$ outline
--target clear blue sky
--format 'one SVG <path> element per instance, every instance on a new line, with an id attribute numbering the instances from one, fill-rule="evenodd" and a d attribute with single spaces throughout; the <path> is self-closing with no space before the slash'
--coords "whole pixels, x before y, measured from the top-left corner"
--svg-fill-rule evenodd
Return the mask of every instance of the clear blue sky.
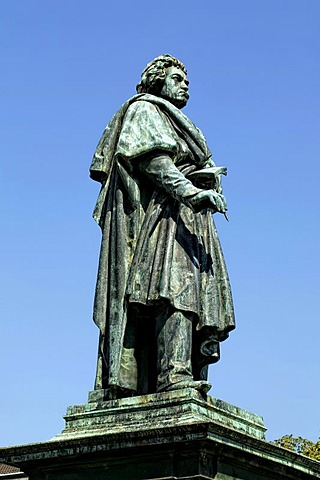
<path id="1" fill-rule="evenodd" d="M 191 98 L 185 112 L 204 131 L 218 165 L 227 165 L 229 174 L 224 183 L 229 206 L 229 224 L 220 216 L 217 223 L 232 283 L 238 327 L 223 345 L 221 362 L 210 369 L 211 395 L 264 416 L 270 441 L 288 432 L 315 440 L 320 435 L 319 262 L 319 189 L 320 113 L 319 76 L 320 0 L 167 0 L 155 2 L 60 0 L 13 0 L 1 3 L 0 33 L 1 83 L 1 257 L 0 413 L 1 445 L 46 441 L 61 431 L 67 405 L 85 403 L 94 381 L 98 332 L 91 319 L 101 231 L 90 216 L 100 187 L 88 178 L 88 169 L 96 144 L 105 125 L 123 102 L 135 92 L 135 86 L 146 63 L 160 53 L 171 53 L 183 61 L 189 72 Z"/>

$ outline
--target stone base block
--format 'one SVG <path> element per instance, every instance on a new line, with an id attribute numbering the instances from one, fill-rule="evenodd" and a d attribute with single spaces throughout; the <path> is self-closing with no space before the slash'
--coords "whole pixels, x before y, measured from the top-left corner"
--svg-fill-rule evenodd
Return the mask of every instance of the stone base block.
<path id="1" fill-rule="evenodd" d="M 92 402 L 88 404 L 69 407 L 66 416 L 66 427 L 61 434 L 47 442 L 0 449 L 0 462 L 18 466 L 33 480 L 309 480 L 320 479 L 320 463 L 271 444 L 263 440 L 265 429 L 261 417 L 210 397 L 205 401 L 196 391 L 187 389 L 181 391 L 103 402 Z"/>
<path id="2" fill-rule="evenodd" d="M 68 407 L 65 418 L 66 426 L 62 433 L 56 436 L 53 440 L 59 440 L 66 438 L 100 434 L 104 432 L 117 433 L 132 431 L 141 431 L 166 427 L 187 425 L 193 422 L 214 422 L 248 434 L 260 439 L 264 439 L 266 429 L 263 423 L 263 419 L 259 416 L 217 399 L 207 396 L 206 402 L 200 393 L 193 389 L 189 388 L 174 391 L 101 402 L 92 402 L 87 404 Z"/>

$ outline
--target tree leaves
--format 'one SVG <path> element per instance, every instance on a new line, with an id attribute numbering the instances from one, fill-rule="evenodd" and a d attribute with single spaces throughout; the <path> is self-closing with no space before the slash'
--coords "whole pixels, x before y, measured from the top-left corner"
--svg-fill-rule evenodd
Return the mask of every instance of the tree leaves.
<path id="1" fill-rule="evenodd" d="M 300 437 L 295 437 L 291 434 L 289 435 L 285 435 L 279 439 L 274 440 L 272 443 L 276 445 L 306 456 L 315 460 L 320 461 L 320 439 L 315 443 L 307 439 Z"/>

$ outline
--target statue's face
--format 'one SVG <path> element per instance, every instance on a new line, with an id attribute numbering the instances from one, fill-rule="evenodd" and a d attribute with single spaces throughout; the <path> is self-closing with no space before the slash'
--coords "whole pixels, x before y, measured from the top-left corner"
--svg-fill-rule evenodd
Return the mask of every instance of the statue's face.
<path id="1" fill-rule="evenodd" d="M 161 91 L 160 96 L 171 102 L 173 104 L 180 109 L 186 105 L 189 98 L 188 88 L 189 82 L 186 77 L 185 73 L 181 69 L 171 66 L 166 71 L 166 77 Z"/>

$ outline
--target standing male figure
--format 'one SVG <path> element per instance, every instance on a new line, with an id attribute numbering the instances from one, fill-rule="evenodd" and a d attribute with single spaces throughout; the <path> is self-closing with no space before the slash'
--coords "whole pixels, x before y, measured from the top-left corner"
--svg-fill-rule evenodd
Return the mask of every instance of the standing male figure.
<path id="1" fill-rule="evenodd" d="M 218 212 L 225 214 L 227 209 L 225 199 L 221 192 L 220 174 L 224 169 L 215 167 L 203 134 L 181 111 L 189 99 L 187 73 L 183 63 L 169 55 L 161 55 L 148 64 L 137 87 L 138 94 L 127 101 L 115 115 L 104 131 L 91 164 L 90 176 L 103 184 L 93 215 L 103 231 L 94 309 L 94 320 L 100 330 L 98 361 L 95 389 L 103 389 L 106 399 L 173 390 L 188 387 L 194 388 L 205 394 L 210 387 L 207 378 L 208 365 L 219 360 L 219 342 L 224 340 L 235 325 L 232 299 L 228 277 L 212 214 Z"/>

